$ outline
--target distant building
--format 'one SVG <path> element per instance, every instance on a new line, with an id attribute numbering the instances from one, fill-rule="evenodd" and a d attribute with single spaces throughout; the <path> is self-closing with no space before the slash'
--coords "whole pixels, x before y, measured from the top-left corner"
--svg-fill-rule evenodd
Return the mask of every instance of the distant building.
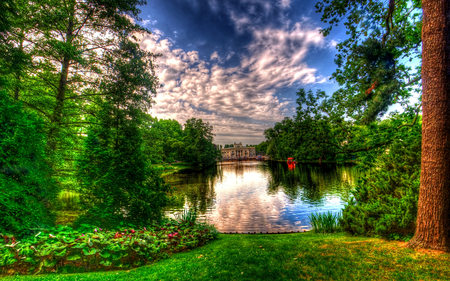
<path id="1" fill-rule="evenodd" d="M 247 158 L 256 157 L 256 154 L 255 147 L 249 147 L 243 146 L 241 142 L 239 143 L 234 143 L 233 147 L 231 148 L 225 148 L 221 149 L 221 154 L 222 152 L 223 159 L 244 158 Z"/>

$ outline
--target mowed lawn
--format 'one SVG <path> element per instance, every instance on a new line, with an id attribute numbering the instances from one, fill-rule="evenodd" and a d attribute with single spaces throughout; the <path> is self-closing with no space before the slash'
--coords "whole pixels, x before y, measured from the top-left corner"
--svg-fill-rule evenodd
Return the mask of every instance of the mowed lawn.
<path id="1" fill-rule="evenodd" d="M 146 266 L 129 270 L 78 274 L 53 274 L 47 275 L 6 277 L 5 280 L 450 280 L 450 255 L 434 251 L 415 251 L 404 247 L 404 243 L 373 238 L 357 237 L 351 237 L 343 234 L 321 235 L 308 232 L 306 233 L 266 235 L 261 234 L 251 235 L 231 235 L 221 234 L 218 239 L 205 246 L 186 252 L 174 254 L 168 258 Z"/>

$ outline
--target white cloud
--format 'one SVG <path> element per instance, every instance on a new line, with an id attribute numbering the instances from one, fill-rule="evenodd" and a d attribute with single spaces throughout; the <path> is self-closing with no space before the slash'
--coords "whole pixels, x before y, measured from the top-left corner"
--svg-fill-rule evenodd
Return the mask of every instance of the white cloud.
<path id="1" fill-rule="evenodd" d="M 278 3 L 278 5 L 285 9 L 290 7 L 291 0 L 279 0 Z"/>
<path id="2" fill-rule="evenodd" d="M 210 60 L 214 60 L 221 61 L 221 59 L 218 54 L 217 51 L 216 51 L 212 53 L 210 57 Z"/>
<path id="3" fill-rule="evenodd" d="M 153 20 L 147 19 L 146 20 L 142 20 L 142 26 L 155 25 L 157 22 L 157 20 Z"/>
<path id="4" fill-rule="evenodd" d="M 329 42 L 329 47 L 333 49 L 336 48 L 336 47 L 338 43 L 339 42 L 333 39 Z"/>
<path id="5" fill-rule="evenodd" d="M 141 48 L 163 55 L 157 60 L 158 66 L 157 73 L 159 78 L 164 87 L 159 90 L 155 105 L 152 110 L 152 114 L 160 118 L 171 118 L 183 123 L 188 119 L 193 117 L 202 119 L 213 125 L 217 143 L 227 143 L 233 140 L 249 143 L 258 143 L 263 140 L 263 131 L 275 122 L 282 120 L 287 112 L 292 106 L 292 101 L 285 100 L 281 101 L 275 94 L 277 90 L 289 86 L 324 82 L 324 77 L 316 77 L 316 69 L 308 67 L 304 61 L 310 48 L 324 47 L 324 38 L 319 32 L 319 28 L 312 28 L 304 24 L 297 23 L 289 30 L 273 29 L 269 28 L 253 31 L 253 39 L 247 48 L 249 54 L 241 58 L 240 65 L 227 68 L 218 64 L 223 60 L 216 51 L 210 55 L 210 63 L 199 59 L 199 53 L 195 51 L 186 52 L 180 49 L 175 49 L 172 43 L 167 39 L 163 39 L 160 31 L 141 39 Z"/>

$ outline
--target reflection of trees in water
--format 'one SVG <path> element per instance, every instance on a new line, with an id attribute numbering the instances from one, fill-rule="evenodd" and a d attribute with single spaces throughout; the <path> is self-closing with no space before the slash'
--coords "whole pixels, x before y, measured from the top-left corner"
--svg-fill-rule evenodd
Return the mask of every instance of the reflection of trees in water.
<path id="1" fill-rule="evenodd" d="M 235 161 L 237 162 L 232 162 L 229 164 L 224 164 L 220 165 L 220 170 L 223 172 L 221 173 L 225 172 L 228 174 L 234 173 L 237 179 L 238 178 L 243 178 L 244 176 L 245 171 L 250 169 L 254 170 L 256 168 L 252 165 L 253 166 L 248 166 L 245 161 Z"/>
<path id="2" fill-rule="evenodd" d="M 190 209 L 192 208 L 197 210 L 201 214 L 205 214 L 208 208 L 213 206 L 215 197 L 214 187 L 216 182 L 222 179 L 223 175 L 223 171 L 218 166 L 213 166 L 200 172 L 193 170 L 186 170 L 163 177 L 167 183 L 174 187 L 173 197 L 174 201 L 169 208 L 183 209 L 186 202 Z"/>
<path id="3" fill-rule="evenodd" d="M 294 170 L 289 170 L 286 163 L 272 162 L 267 165 L 267 169 L 271 175 L 267 189 L 269 194 L 275 194 L 282 188 L 284 192 L 291 201 L 297 200 L 300 196 L 303 201 L 321 203 L 326 195 L 337 195 L 342 198 L 348 198 L 349 194 L 349 187 L 355 184 L 358 176 L 357 172 L 354 166 L 347 165 L 325 164 L 297 164 Z"/>

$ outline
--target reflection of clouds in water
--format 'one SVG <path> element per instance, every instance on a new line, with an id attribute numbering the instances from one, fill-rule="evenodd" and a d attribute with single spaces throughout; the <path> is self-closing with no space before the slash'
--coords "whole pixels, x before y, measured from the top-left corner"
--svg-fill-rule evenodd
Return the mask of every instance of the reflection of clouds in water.
<path id="1" fill-rule="evenodd" d="M 207 217 L 208 221 L 213 222 L 220 231 L 227 232 L 235 231 L 242 232 L 271 232 L 298 231 L 309 227 L 308 215 L 314 212 L 330 211 L 337 212 L 343 207 L 342 195 L 348 193 L 348 183 L 356 179 L 354 168 L 335 166 L 320 167 L 301 165 L 293 171 L 288 171 L 287 166 L 283 163 L 241 162 L 225 162 L 206 178 L 198 173 L 191 173 L 191 175 L 178 175 L 185 178 L 184 182 L 190 184 L 184 185 L 174 178 L 170 179 L 181 184 L 177 189 L 186 191 L 184 208 L 195 205 L 202 206 L 207 209 L 201 210 L 202 217 Z"/>

